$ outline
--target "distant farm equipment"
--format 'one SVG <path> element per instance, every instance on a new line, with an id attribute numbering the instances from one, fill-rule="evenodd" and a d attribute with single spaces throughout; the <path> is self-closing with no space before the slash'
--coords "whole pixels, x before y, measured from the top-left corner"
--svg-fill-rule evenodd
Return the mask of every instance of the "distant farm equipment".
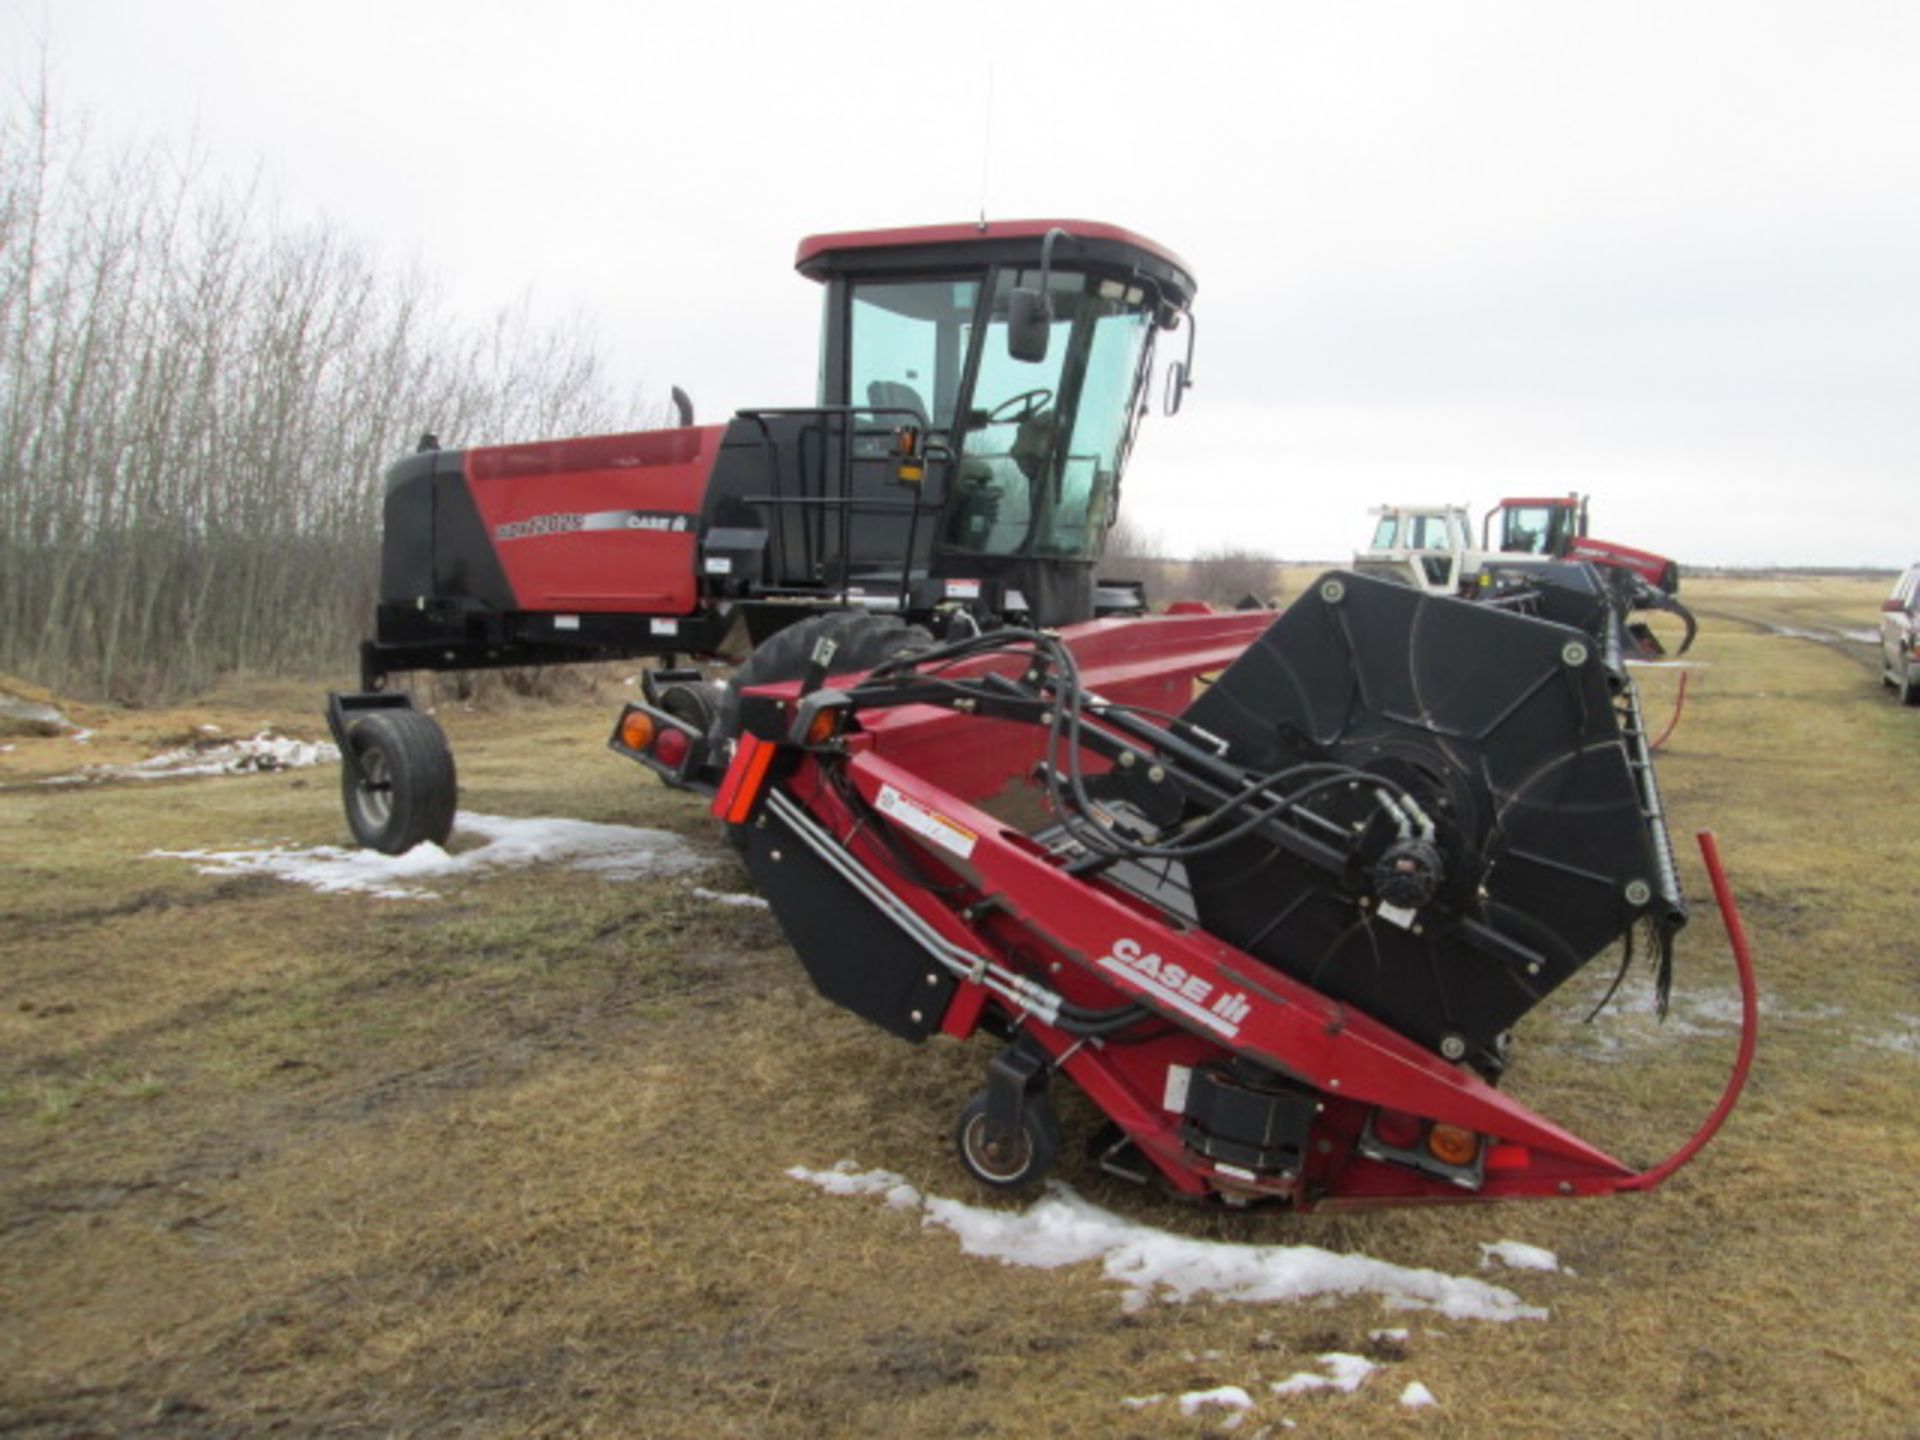
<path id="1" fill-rule="evenodd" d="M 1368 548 L 1355 554 L 1354 569 L 1413 585 L 1427 593 L 1514 603 L 1512 597 L 1527 590 L 1547 565 L 1586 567 L 1592 586 L 1605 586 L 1622 618 L 1621 636 L 1633 658 L 1657 658 L 1669 652 L 1643 617 L 1656 611 L 1679 618 L 1685 633 L 1672 653 L 1685 654 L 1698 630 L 1694 616 L 1677 598 L 1680 577 L 1677 563 L 1663 556 L 1587 536 L 1588 499 L 1571 495 L 1558 499 L 1504 499 L 1483 517 L 1477 546 L 1467 507 L 1455 504 L 1390 504 L 1374 508 L 1375 528 Z M 1493 521 L 1501 521 L 1497 547 L 1493 542 Z"/>

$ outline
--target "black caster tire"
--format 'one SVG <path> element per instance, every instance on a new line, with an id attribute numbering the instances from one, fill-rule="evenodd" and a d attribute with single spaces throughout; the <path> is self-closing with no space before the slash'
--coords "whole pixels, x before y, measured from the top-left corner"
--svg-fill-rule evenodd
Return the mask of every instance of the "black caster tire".
<path id="1" fill-rule="evenodd" d="M 349 826 L 359 844 L 389 855 L 398 855 L 425 841 L 444 845 L 452 832 L 457 795 L 456 775 L 450 747 L 440 726 L 429 716 L 411 709 L 376 710 L 356 720 L 346 734 L 352 754 L 342 759 L 342 793 Z"/>
<path id="2" fill-rule="evenodd" d="M 975 1094 L 961 1112 L 955 1131 L 955 1143 L 962 1165 L 979 1183 L 1003 1191 L 1021 1191 L 1037 1187 L 1051 1169 L 1060 1149 L 1060 1128 L 1052 1107 L 1044 1094 L 1029 1095 L 1024 1103 L 1021 1130 L 1011 1143 L 997 1147 L 988 1141 L 986 1121 L 988 1098 L 984 1090 Z"/>

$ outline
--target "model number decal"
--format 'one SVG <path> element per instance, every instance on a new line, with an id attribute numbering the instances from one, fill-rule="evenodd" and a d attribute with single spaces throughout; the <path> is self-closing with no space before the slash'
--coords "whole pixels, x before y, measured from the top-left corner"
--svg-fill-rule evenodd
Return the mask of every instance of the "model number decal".
<path id="1" fill-rule="evenodd" d="M 581 532 L 619 531 L 623 530 L 678 534 L 690 531 L 694 517 L 686 513 L 632 510 L 615 510 L 589 513 L 557 513 L 534 516 L 496 526 L 493 533 L 496 541 L 507 541 Z"/>
<path id="2" fill-rule="evenodd" d="M 1127 977 L 1171 1006 L 1225 1037 L 1235 1036 L 1252 1007 L 1242 991 L 1218 992 L 1216 985 L 1181 965 L 1163 959 L 1129 936 L 1114 940 L 1109 953 L 1095 961 L 1099 967 Z"/>

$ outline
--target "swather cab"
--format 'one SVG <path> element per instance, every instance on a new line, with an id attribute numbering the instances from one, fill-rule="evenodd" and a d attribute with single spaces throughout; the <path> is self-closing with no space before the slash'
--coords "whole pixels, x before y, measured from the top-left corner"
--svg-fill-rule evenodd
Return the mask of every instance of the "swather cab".
<path id="1" fill-rule="evenodd" d="M 428 450 L 403 460 L 388 474 L 377 633 L 363 648 L 363 688 L 374 691 L 391 670 L 489 667 L 656 654 L 731 654 L 820 607 L 853 604 L 923 617 L 950 605 L 1054 626 L 1138 605 L 1138 594 L 1098 595 L 1094 576 L 1145 397 L 1154 337 L 1186 314 L 1196 287 L 1186 266 L 1161 246 L 1106 224 L 1029 221 L 813 236 L 799 246 L 797 269 L 825 287 L 818 402 L 805 408 L 743 410 L 723 424 L 464 450 Z"/>

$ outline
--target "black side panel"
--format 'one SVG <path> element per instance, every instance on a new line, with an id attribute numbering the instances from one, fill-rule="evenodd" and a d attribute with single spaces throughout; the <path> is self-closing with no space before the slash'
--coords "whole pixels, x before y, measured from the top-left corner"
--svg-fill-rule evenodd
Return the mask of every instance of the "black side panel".
<path id="1" fill-rule="evenodd" d="M 1383 776 L 1414 795 L 1436 825 L 1446 882 L 1406 927 L 1375 914 L 1365 875 L 1328 876 L 1256 836 L 1224 847 L 1187 866 L 1202 926 L 1318 989 L 1445 1053 L 1445 1038 L 1458 1035 L 1477 1064 L 1498 1069 L 1497 1036 L 1641 917 L 1675 928 L 1682 918 L 1664 895 L 1653 819 L 1643 814 L 1599 641 L 1582 630 L 1351 574 L 1325 575 L 1257 640 L 1187 712 L 1189 721 L 1229 741 L 1233 761 L 1264 774 L 1327 759 Z M 1341 787 L 1310 802 L 1337 835 L 1374 809 L 1365 787 Z"/>
<path id="2" fill-rule="evenodd" d="M 433 475 L 440 452 L 410 456 L 393 465 L 386 474 L 383 521 L 379 599 L 382 604 L 412 605 L 421 597 L 433 597 Z"/>
<path id="3" fill-rule="evenodd" d="M 770 812 L 764 825 L 749 829 L 749 871 L 822 996 L 904 1039 L 919 1042 L 937 1029 L 957 982 L 805 845 L 804 841 Z"/>
<path id="4" fill-rule="evenodd" d="M 482 609 L 502 613 L 516 608 L 515 599 L 465 480 L 463 451 L 438 451 L 406 457 L 387 471 L 383 519 L 380 595 L 381 605 L 417 607 L 421 600 L 458 610 Z"/>
<path id="5" fill-rule="evenodd" d="M 517 602 L 474 501 L 458 456 L 444 457 L 434 476 L 434 592 L 442 598 L 470 600 L 487 609 L 502 612 L 517 608 Z"/>

